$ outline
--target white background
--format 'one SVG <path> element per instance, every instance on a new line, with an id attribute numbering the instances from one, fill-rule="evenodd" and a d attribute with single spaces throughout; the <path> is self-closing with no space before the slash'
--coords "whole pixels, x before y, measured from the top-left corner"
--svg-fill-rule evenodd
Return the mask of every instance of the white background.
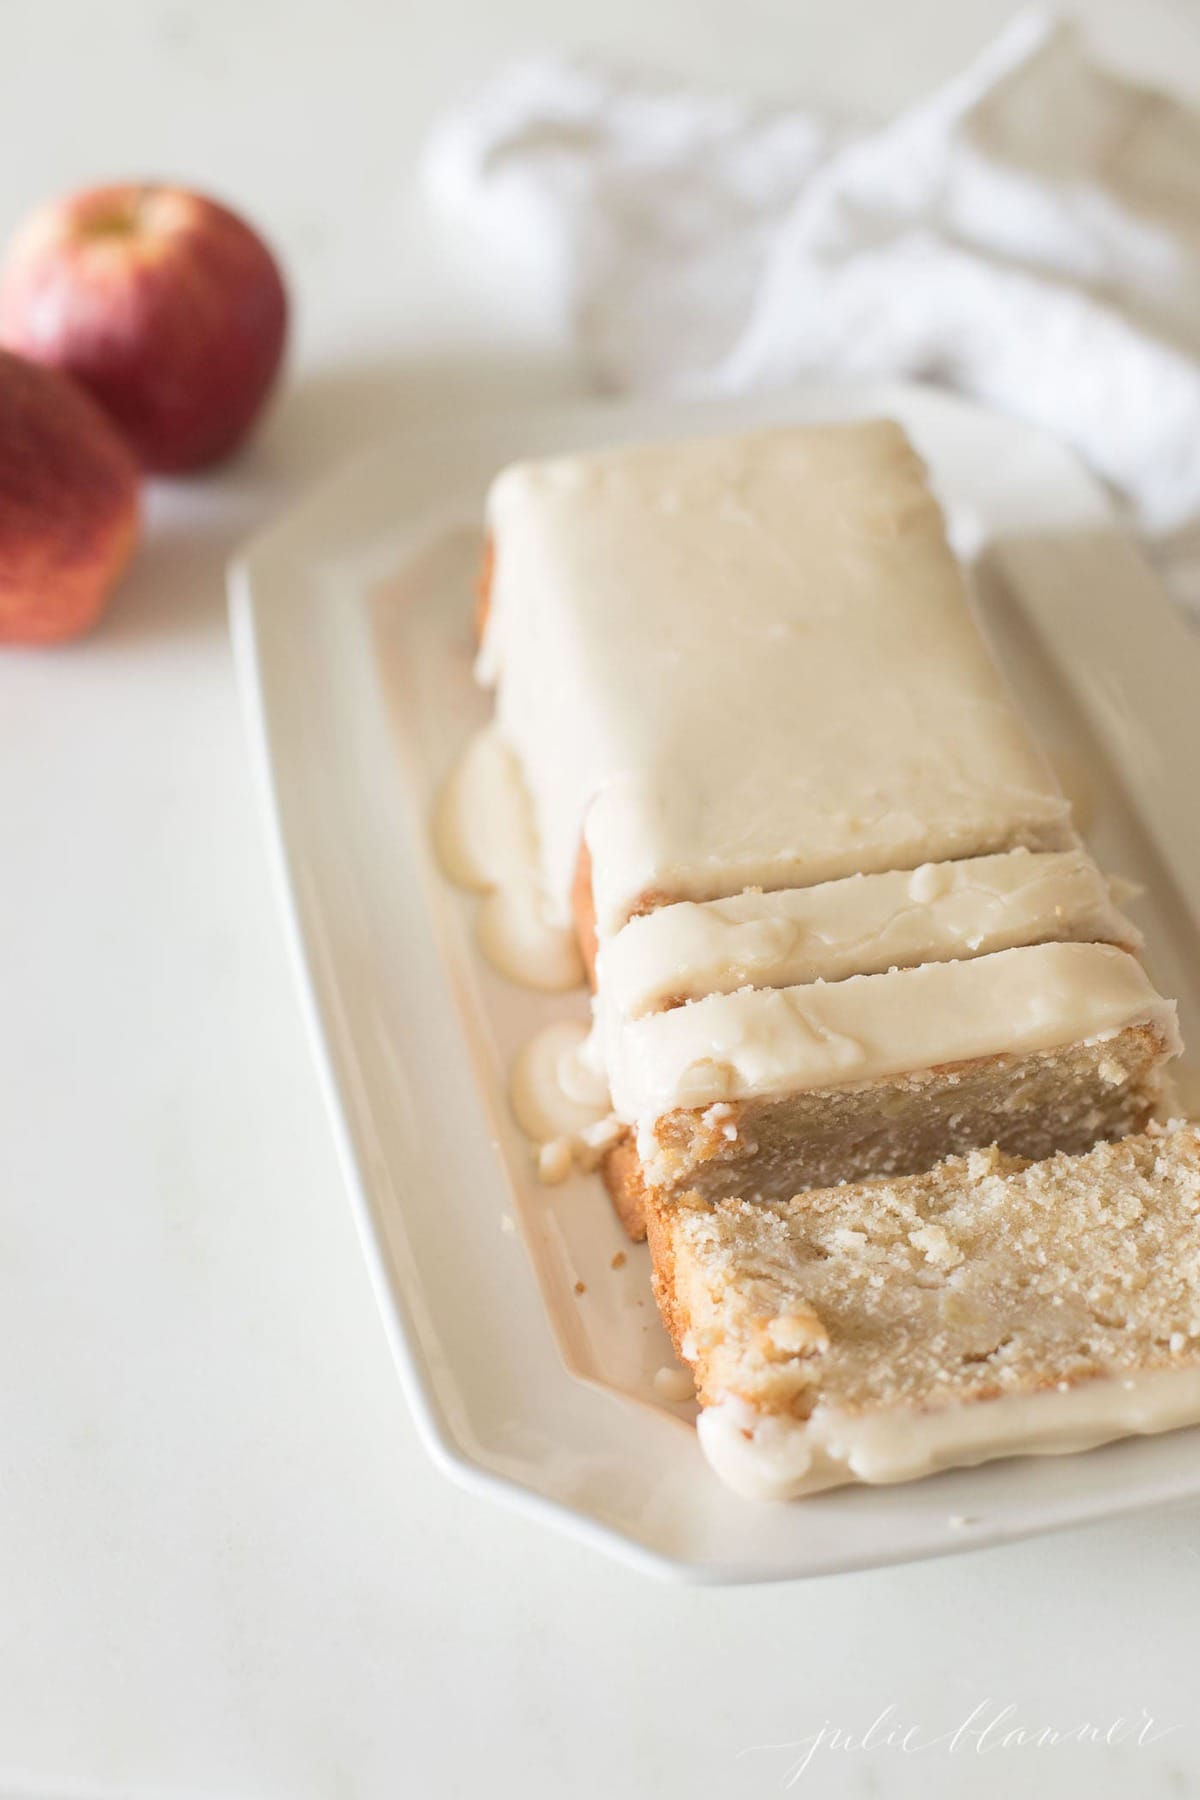
<path id="1" fill-rule="evenodd" d="M 1009 1705 L 1030 1729 L 1153 1714 L 1158 1742 L 1124 1749 L 822 1748 L 792 1791 L 837 1795 L 1182 1795 L 1200 1792 L 1200 1508 L 1175 1511 L 937 1564 L 777 1589 L 706 1591 L 654 1585 L 453 1488 L 427 1463 L 405 1415 L 344 1202 L 285 958 L 240 736 L 220 573 L 229 547 L 271 509 L 412 408 L 564 392 L 573 378 L 496 283 L 424 224 L 413 190 L 414 151 L 437 104 L 508 50 L 563 41 L 608 48 L 707 80 L 884 112 L 957 67 L 1012 10 L 1003 0 L 379 0 L 0 0 L 0 231 L 43 195 L 103 177 L 165 175 L 224 192 L 260 222 L 286 257 L 299 308 L 289 387 L 254 449 L 221 477 L 155 492 L 143 555 L 105 628 L 83 647 L 0 662 L 0 1794 L 303 1800 L 765 1796 L 779 1791 L 789 1753 L 752 1747 L 803 1739 L 826 1723 L 862 1733 L 885 1707 L 922 1742 Z M 1086 8 L 1098 46 L 1124 64 L 1200 95 L 1200 7 L 1186 0 L 1097 0 Z"/>

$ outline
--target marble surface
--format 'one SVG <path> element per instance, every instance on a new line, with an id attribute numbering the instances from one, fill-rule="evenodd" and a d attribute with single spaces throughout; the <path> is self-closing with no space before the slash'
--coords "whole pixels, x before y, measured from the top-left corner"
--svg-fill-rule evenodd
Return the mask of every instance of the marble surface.
<path id="1" fill-rule="evenodd" d="M 413 153 L 437 100 L 508 50 L 551 40 L 593 44 L 716 80 L 884 110 L 955 67 L 1012 9 L 1002 0 L 841 0 L 614 0 L 596 11 L 539 0 L 285 4 L 283 0 L 1 0 L 0 108 L 11 153 L 0 164 L 0 231 L 43 194 L 102 176 L 159 172 L 226 193 L 261 221 L 288 258 L 300 307 L 290 386 L 254 449 L 220 476 L 155 491 L 147 545 L 109 624 L 83 647 L 0 660 L 0 1094 L 0 1770 L 0 1794 L 179 1800 L 449 1800 L 460 1795 L 738 1797 L 807 1789 L 826 1795 L 1184 1795 L 1200 1786 L 1193 1671 L 1200 1597 L 1200 1514 L 1194 1506 L 938 1564 L 770 1590 L 679 1590 L 643 1580 L 451 1487 L 421 1453 L 403 1407 L 340 1188 L 276 916 L 232 683 L 221 569 L 231 545 L 302 485 L 414 410 L 571 392 L 574 377 L 523 307 L 424 222 L 412 188 Z M 1138 69 L 1200 93 L 1200 8 L 1186 0 L 1096 0 L 1084 9 L 1102 49 Z"/>

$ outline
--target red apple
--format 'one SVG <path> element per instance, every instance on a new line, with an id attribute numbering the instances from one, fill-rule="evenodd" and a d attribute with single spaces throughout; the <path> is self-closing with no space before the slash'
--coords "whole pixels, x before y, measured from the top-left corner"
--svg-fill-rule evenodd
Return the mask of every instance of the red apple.
<path id="1" fill-rule="evenodd" d="M 0 642 L 44 643 L 75 636 L 95 622 L 135 546 L 138 533 L 138 469 L 129 447 L 99 407 L 69 378 L 0 350 Z"/>
<path id="2" fill-rule="evenodd" d="M 93 189 L 41 208 L 17 231 L 0 274 L 0 343 L 22 355 L 67 371 L 87 387 L 126 435 L 146 468 L 162 471 L 191 469 L 214 462 L 233 450 L 256 419 L 278 370 L 286 334 L 287 298 L 280 270 L 261 238 L 235 214 L 208 198 L 171 186 L 126 184 Z"/>

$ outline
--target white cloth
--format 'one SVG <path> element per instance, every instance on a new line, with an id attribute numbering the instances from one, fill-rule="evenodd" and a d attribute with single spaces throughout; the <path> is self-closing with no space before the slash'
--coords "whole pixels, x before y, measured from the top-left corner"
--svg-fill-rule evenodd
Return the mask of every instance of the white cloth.
<path id="1" fill-rule="evenodd" d="M 618 389 L 731 390 L 785 382 L 802 374 L 929 377 L 1041 426 L 1070 443 L 1127 498 L 1141 529 L 1160 536 L 1200 524 L 1200 119 L 1179 102 L 1098 70 L 1085 59 L 1075 29 L 1035 12 L 1019 16 L 966 72 L 880 130 L 863 130 L 804 111 L 699 95 L 584 59 L 544 57 L 511 65 L 436 126 L 425 170 L 438 201 L 484 236 L 490 258 L 516 264 L 531 287 L 560 308 L 597 381 Z"/>

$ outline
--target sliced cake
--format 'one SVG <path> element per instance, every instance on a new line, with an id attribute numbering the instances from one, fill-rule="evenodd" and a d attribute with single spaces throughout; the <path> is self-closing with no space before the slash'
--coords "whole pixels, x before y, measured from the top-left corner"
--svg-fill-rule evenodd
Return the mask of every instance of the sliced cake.
<path id="1" fill-rule="evenodd" d="M 1172 1007 L 1156 994 L 1134 954 L 1139 939 L 1073 832 L 1067 803 L 1025 728 L 982 639 L 921 462 L 897 424 L 870 421 L 609 451 L 511 467 L 492 486 L 480 672 L 497 690 L 493 733 L 526 791 L 532 870 L 513 885 L 521 904 L 496 907 L 519 947 L 572 920 L 596 993 L 590 1065 L 611 1093 L 604 1178 L 631 1233 L 642 1235 L 646 1192 L 776 1199 L 839 1180 L 908 1173 L 978 1144 L 1036 1157 L 1141 1129 L 1160 1106 L 1163 1062 L 1178 1049 Z"/>
<path id="2" fill-rule="evenodd" d="M 623 1027 L 607 1050 L 613 1111 L 631 1127 L 637 1160 L 616 1158 L 609 1171 L 613 1186 L 632 1176 L 637 1193 L 617 1195 L 622 1216 L 635 1227 L 643 1189 L 780 1201 L 807 1187 L 925 1168 L 945 1154 L 994 1143 L 1013 1153 L 1039 1158 L 1057 1150 L 1077 1151 L 1146 1126 L 1163 1100 L 1163 1064 L 1179 1048 L 1174 1005 L 1158 995 L 1135 956 L 1109 945 L 1071 943 L 1015 948 L 980 957 L 780 989 L 743 989 L 649 1016 Z"/>
<path id="3" fill-rule="evenodd" d="M 1046 942 L 1102 942 L 1137 951 L 1142 936 L 1119 908 L 1093 859 L 1079 847 L 1065 852 L 1034 853 L 1023 849 L 968 860 L 926 864 L 914 870 L 854 876 L 801 889 L 751 890 L 727 899 L 666 905 L 635 918 L 606 943 L 596 971 L 596 1004 L 602 1030 L 611 1033 L 630 1021 L 695 1000 L 748 987 L 777 988 L 972 957 L 1004 949 Z"/>
<path id="4" fill-rule="evenodd" d="M 741 1494 L 767 1500 L 793 1497 L 843 1482 L 889 1483 L 1001 1456 L 1085 1449 L 1117 1437 L 1200 1422 L 1200 1129 L 1178 1124 L 1028 1165 L 988 1149 L 902 1180 L 846 1185 L 767 1204 L 740 1199 L 649 1206 L 657 1301 L 680 1355 L 693 1372 L 701 1405 L 700 1442 L 717 1473 Z"/>

